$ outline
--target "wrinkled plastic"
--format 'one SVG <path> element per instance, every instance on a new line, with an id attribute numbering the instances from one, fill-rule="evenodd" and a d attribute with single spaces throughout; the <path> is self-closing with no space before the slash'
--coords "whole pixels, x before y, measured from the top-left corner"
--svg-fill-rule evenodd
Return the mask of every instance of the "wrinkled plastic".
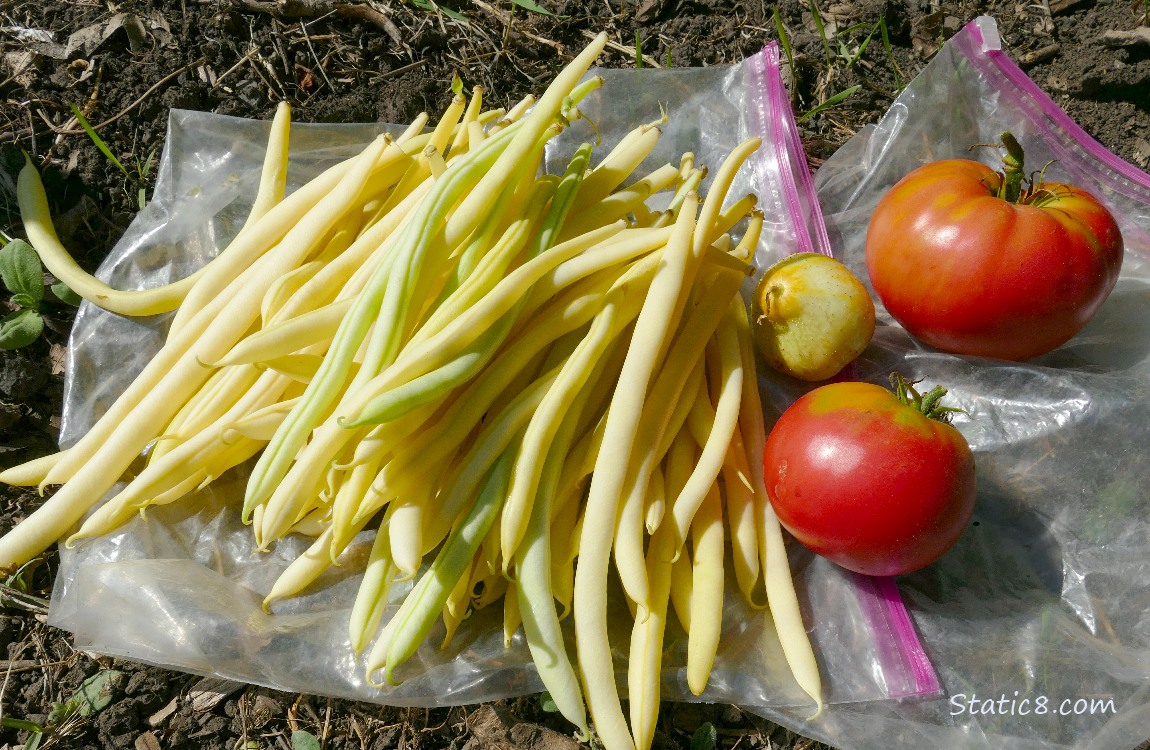
<path id="1" fill-rule="evenodd" d="M 862 750 L 936 747 L 1005 750 L 1129 750 L 1150 738 L 1150 460 L 1145 449 L 1150 405 L 1150 176 L 1121 161 L 1082 131 L 1002 51 L 994 20 L 982 17 L 953 37 L 902 93 L 881 121 L 855 135 L 819 169 L 815 183 L 835 251 L 865 281 L 864 239 L 868 218 L 879 197 L 907 172 L 933 159 L 971 157 L 996 165 L 992 149 L 967 150 L 971 143 L 994 143 L 1008 129 L 1021 141 L 1032 170 L 1050 162 L 1046 178 L 1078 184 L 1099 196 L 1115 214 L 1127 243 L 1122 274 L 1111 297 L 1085 329 L 1058 350 L 1021 364 L 947 355 L 917 344 L 881 309 L 874 344 L 857 364 L 855 376 L 881 383 L 891 370 L 949 387 L 951 402 L 967 411 L 954 420 L 975 450 L 979 490 L 974 522 L 953 550 L 935 565 L 897 580 L 946 695 L 936 700 L 835 706 L 809 724 L 791 713 L 788 725 L 840 747 Z M 795 394 L 781 386 L 771 390 L 778 410 Z"/>
<path id="2" fill-rule="evenodd" d="M 1117 288 L 1092 324 L 1061 348 L 1029 363 L 1006 363 L 940 354 L 917 344 L 881 310 L 876 338 L 851 374 L 881 383 L 891 370 L 950 387 L 952 402 L 968 412 L 954 420 L 976 450 L 980 488 L 975 522 L 953 551 L 932 567 L 896 580 L 911 619 L 902 622 L 888 582 L 860 582 L 794 547 L 791 561 L 826 683 L 827 712 L 808 722 L 809 705 L 790 677 L 765 613 L 748 611 L 734 591 L 727 599 L 722 649 L 705 699 L 739 704 L 836 747 L 863 750 L 940 747 L 1006 750 L 1128 750 L 1150 735 L 1150 508 L 1150 460 L 1142 446 L 1150 416 L 1150 229 L 1150 177 L 1116 161 L 1012 72 L 990 19 L 981 19 L 945 45 L 878 124 L 859 133 L 820 168 L 816 183 L 832 250 L 866 280 L 861 253 L 867 218 L 877 198 L 905 172 L 931 159 L 968 155 L 968 144 L 993 141 L 1004 128 L 1018 136 L 1035 166 L 1057 157 L 1046 173 L 1096 190 L 1118 216 L 1129 249 Z M 438 651 L 435 632 L 391 691 L 367 687 L 344 634 L 359 561 L 367 554 L 371 534 L 361 535 L 342 568 L 330 570 L 310 593 L 265 616 L 258 601 L 304 540 L 292 540 L 267 555 L 252 555 L 250 535 L 236 520 L 240 475 L 190 501 L 154 510 L 116 535 L 64 551 L 50 621 L 74 632 L 80 648 L 297 691 L 424 706 L 482 701 L 541 689 L 521 640 L 503 649 L 496 611 L 482 611 L 462 624 L 449 651 Z M 181 274 L 212 255 L 237 230 L 254 189 L 266 124 L 174 111 L 156 195 L 117 247 L 102 273 L 119 285 Z M 762 54 L 737 67 L 688 70 L 603 71 L 610 108 L 588 109 L 605 135 L 600 155 L 633 123 L 657 119 L 661 102 L 671 114 L 657 159 L 674 161 L 687 149 L 711 166 L 746 134 L 765 134 L 762 115 L 770 112 Z M 128 321 L 84 307 L 74 329 L 63 436 L 73 441 L 158 344 L 163 321 Z M 801 239 L 775 150 L 762 148 L 732 193 L 756 189 L 768 214 L 760 263 L 801 248 Z M 331 158 L 354 152 L 375 128 L 300 125 L 293 132 L 293 185 Z M 686 641 L 678 630 L 668 634 L 664 698 L 690 699 L 681 667 Z M 767 375 L 760 380 L 771 417 L 808 387 Z M 932 664 L 942 681 L 942 698 L 906 680 Z M 798 187 L 812 249 L 819 250 L 817 208 Z M 907 632 L 920 634 L 925 654 L 890 650 Z M 575 130 L 553 153 L 555 164 L 581 137 Z M 626 638 L 613 639 L 623 660 Z"/>
<path id="3" fill-rule="evenodd" d="M 264 614 L 259 604 L 277 576 L 310 540 L 290 537 L 265 555 L 253 554 L 250 530 L 239 522 L 243 475 L 238 472 L 188 500 L 149 510 L 118 533 L 64 550 L 51 612 L 51 623 L 73 632 L 78 648 L 279 688 L 404 705 L 429 706 L 478 702 L 542 690 L 521 635 L 505 650 L 498 606 L 483 610 L 462 623 L 447 650 L 440 650 L 441 626 L 397 675 L 404 683 L 381 691 L 370 686 L 349 645 L 346 623 L 373 532 L 362 533 L 344 556 L 344 564 L 327 572 L 306 595 L 275 604 L 275 616 Z M 600 70 L 605 86 L 581 107 L 602 136 L 597 161 L 632 127 L 668 116 L 659 147 L 640 171 L 678 160 L 686 150 L 714 171 L 728 152 L 749 135 L 760 135 L 766 144 L 735 180 L 731 201 L 750 191 L 760 194 L 766 218 L 759 263 L 804 247 L 798 236 L 817 236 L 821 222 L 810 221 L 814 194 L 809 182 L 793 181 L 805 164 L 786 97 L 767 97 L 761 86 L 767 74 L 778 76 L 777 59 L 760 54 L 738 66 L 680 70 Z M 239 230 L 255 192 L 268 124 L 193 112 L 173 111 L 153 202 L 138 216 L 99 273 L 114 286 L 131 287 L 178 277 L 210 258 Z M 901 600 L 874 597 L 843 572 L 796 549 L 795 576 L 824 674 L 825 698 L 831 702 L 873 701 L 923 691 L 908 679 L 899 648 L 865 613 L 884 601 L 901 610 Z M 77 316 L 70 351 L 62 440 L 74 443 L 160 345 L 167 319 L 128 320 L 85 305 Z M 811 714 L 811 702 L 792 678 L 768 612 L 751 610 L 731 585 L 723 618 L 722 644 L 704 700 L 746 705 L 761 711 L 790 706 L 802 717 Z M 289 186 L 297 186 L 333 160 L 352 155 L 376 133 L 378 126 L 296 125 L 292 129 Z M 666 640 L 665 699 L 692 699 L 685 675 L 686 636 L 673 619 Z M 588 122 L 577 122 L 548 149 L 547 167 L 559 173 L 578 144 L 596 137 Z M 617 591 L 612 642 L 623 665 L 631 618 Z M 393 603 L 406 591 L 395 586 Z"/>

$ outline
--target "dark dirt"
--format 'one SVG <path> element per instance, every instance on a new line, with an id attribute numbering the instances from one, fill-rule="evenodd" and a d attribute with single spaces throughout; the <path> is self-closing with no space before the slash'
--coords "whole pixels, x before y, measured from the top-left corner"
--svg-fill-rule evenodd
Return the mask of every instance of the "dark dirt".
<path id="1" fill-rule="evenodd" d="M 153 179 L 148 156 L 162 148 L 168 112 L 174 107 L 268 119 L 280 99 L 291 100 L 297 121 L 409 121 L 419 112 L 440 110 L 453 72 L 486 88 L 488 101 L 503 106 L 535 91 L 595 32 L 606 29 L 617 44 L 601 61 L 608 66 L 634 66 L 637 34 L 647 65 L 699 66 L 738 62 L 778 36 L 767 0 L 541 0 L 558 18 L 530 12 L 502 0 L 444 0 L 442 13 L 399 2 L 369 4 L 341 0 L 6 0 L 0 6 L 0 230 L 20 236 L 13 184 L 25 150 L 42 169 L 60 236 L 85 268 L 95 268 L 123 231 Z M 31 735 L 13 719 L 48 726 L 40 748 L 290 748 L 292 731 L 309 731 L 331 748 L 520 747 L 557 750 L 577 746 L 564 720 L 544 710 L 538 696 L 475 706 L 424 711 L 281 693 L 254 687 L 205 683 L 200 677 L 76 652 L 65 634 L 43 624 L 56 556 L 49 554 L 5 583 L 0 612 L 0 747 L 20 747 Z M 1142 0 L 945 1 L 935 0 L 857 0 L 820 4 L 822 19 L 839 30 L 829 61 L 806 0 L 785 0 L 776 6 L 796 54 L 793 95 L 799 113 L 858 83 L 856 94 L 805 121 L 803 134 L 813 169 L 864 124 L 875 121 L 945 39 L 982 12 L 996 15 L 1009 52 L 1084 128 L 1120 157 L 1144 169 L 1150 164 L 1150 4 Z M 70 307 L 52 305 L 45 335 L 29 348 L 0 352 L 0 468 L 48 453 L 55 448 Z M 656 747 L 689 747 L 701 726 L 712 725 L 720 747 L 815 748 L 819 745 L 733 707 L 664 704 Z M 49 716 L 88 679 L 110 668 L 123 673 L 108 683 L 110 703 L 92 715 Z M 0 528 L 8 528 L 41 501 L 35 493 L 3 486 Z M 841 39 L 851 52 L 881 17 L 886 20 L 890 49 L 875 39 L 853 66 L 835 52 Z M 77 125 L 70 106 L 76 104 L 123 166 L 119 170 Z M 447 10 L 467 17 L 466 25 L 448 16 Z"/>

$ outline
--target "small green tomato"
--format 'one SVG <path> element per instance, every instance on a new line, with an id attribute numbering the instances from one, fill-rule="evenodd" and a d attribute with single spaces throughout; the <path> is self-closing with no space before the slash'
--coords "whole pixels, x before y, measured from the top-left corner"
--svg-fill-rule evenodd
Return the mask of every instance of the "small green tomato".
<path id="1" fill-rule="evenodd" d="M 875 327 L 875 308 L 866 288 L 841 262 L 823 254 L 806 252 L 790 255 L 768 269 L 756 287 L 753 304 L 755 342 L 768 364 L 782 373 L 807 381 L 819 381 L 831 378 L 866 349 L 873 335 Z"/>

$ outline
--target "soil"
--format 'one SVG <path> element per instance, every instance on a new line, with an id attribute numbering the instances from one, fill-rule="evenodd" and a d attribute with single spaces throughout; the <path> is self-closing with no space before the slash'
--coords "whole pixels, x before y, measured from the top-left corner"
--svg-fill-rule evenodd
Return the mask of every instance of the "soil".
<path id="1" fill-rule="evenodd" d="M 858 83 L 856 93 L 804 121 L 803 136 L 813 170 L 863 125 L 875 121 L 945 39 L 981 13 L 995 15 L 1011 56 L 1082 126 L 1118 156 L 1145 169 L 1150 163 L 1150 4 L 1144 0 L 943 1 L 937 0 L 823 0 L 818 18 L 838 36 L 827 51 L 808 0 L 601 0 L 539 0 L 555 17 L 499 0 L 365 2 L 355 0 L 4 0 L 0 17 L 0 228 L 12 237 L 22 234 L 13 192 L 24 151 L 42 168 L 60 236 L 84 267 L 95 268 L 122 233 L 153 183 L 152 156 L 162 148 L 171 107 L 269 119 L 278 100 L 290 100 L 297 120 L 407 122 L 420 112 L 440 110 L 453 73 L 484 87 L 492 104 L 509 105 L 545 82 L 595 32 L 607 29 L 615 43 L 600 64 L 634 67 L 638 38 L 646 66 L 700 66 L 738 62 L 778 36 L 774 8 L 796 55 L 792 96 L 800 114 Z M 328 748 L 521 747 L 554 750 L 577 746 L 568 725 L 536 696 L 460 708 L 401 709 L 210 681 L 186 674 L 74 651 L 67 635 L 44 624 L 56 557 L 51 552 L 5 582 L 0 590 L 0 747 L 20 747 L 30 738 L 28 722 L 47 727 L 40 748 L 291 748 L 293 731 L 310 731 Z M 54 451 L 62 396 L 63 356 L 73 308 L 50 302 L 45 334 L 30 347 L 0 353 L 0 469 Z M 821 748 L 812 741 L 731 706 L 664 704 L 655 746 Z M 43 501 L 33 492 L 3 486 L 0 529 L 7 529 Z M 107 680 L 100 709 L 62 711 L 86 680 Z M 77 124 L 71 105 L 77 106 L 124 168 L 118 168 Z M 855 63 L 847 59 L 881 18 L 890 46 L 874 39 Z"/>

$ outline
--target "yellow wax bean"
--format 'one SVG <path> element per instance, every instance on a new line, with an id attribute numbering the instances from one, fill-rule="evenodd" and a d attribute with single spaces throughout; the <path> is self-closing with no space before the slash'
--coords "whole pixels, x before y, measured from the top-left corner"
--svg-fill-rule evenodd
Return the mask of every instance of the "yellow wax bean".
<path id="1" fill-rule="evenodd" d="M 202 430 L 156 461 L 152 462 L 123 489 L 86 519 L 80 529 L 68 539 L 69 546 L 79 539 L 100 535 L 118 527 L 144 506 L 150 503 L 154 495 L 165 491 L 178 484 L 191 472 L 204 467 L 210 462 L 213 454 L 228 450 L 229 445 L 220 438 L 223 428 L 242 415 L 276 401 L 286 385 L 286 378 L 267 372 L 217 419 Z"/>
<path id="2" fill-rule="evenodd" d="M 211 374 L 198 363 L 220 357 L 256 319 L 260 298 L 274 280 L 299 264 L 315 238 L 304 235 L 292 242 L 281 242 L 274 253 L 265 254 L 234 282 L 242 290 L 227 299 L 228 315 L 219 314 L 219 296 L 187 324 L 175 343 L 171 339 L 90 432 L 65 457 L 52 472 L 65 474 L 69 481 L 44 504 L 0 540 L 0 567 L 22 564 L 62 536 L 117 479 L 151 439 L 155 437 L 185 401 Z M 364 152 L 356 179 L 350 179 L 319 203 L 324 219 L 317 218 L 319 235 L 353 203 L 375 163 L 381 144 Z"/>
<path id="3" fill-rule="evenodd" d="M 691 238 L 695 228 L 697 194 L 690 195 L 681 211 L 636 325 L 607 415 L 603 441 L 593 472 L 580 539 L 580 558 L 576 571 L 573 609 L 579 664 L 585 684 L 595 688 L 586 692 L 591 716 L 608 750 L 635 746 L 618 699 L 607 629 L 606 586 L 613 528 L 648 387 L 659 364 L 658 355 L 675 324 L 680 289 L 691 284 L 690 270 Z"/>
<path id="4" fill-rule="evenodd" d="M 102 308 L 125 315 L 150 315 L 174 310 L 184 302 L 190 291 L 209 272 L 207 265 L 186 278 L 163 286 L 141 291 L 123 291 L 114 289 L 80 268 L 60 242 L 52 224 L 44 188 L 28 157 L 18 177 L 17 195 L 24 227 L 30 243 L 37 251 L 48 270 L 82 297 Z M 282 198 L 290 111 L 286 104 L 281 104 L 274 118 L 257 201 L 249 217 L 252 222 L 261 218 Z M 225 258 L 222 253 L 216 267 L 230 264 L 238 253 L 234 251 Z M 250 256 L 240 256 L 240 268 L 251 262 Z"/>
<path id="5" fill-rule="evenodd" d="M 573 215 L 571 219 L 565 223 L 559 241 L 584 233 L 600 226 L 604 226 L 624 217 L 632 212 L 652 195 L 666 188 L 679 178 L 678 168 L 671 165 L 665 165 L 632 184 L 605 197 L 600 201 Z"/>
<path id="6" fill-rule="evenodd" d="M 550 299 L 561 290 L 575 282 L 598 272 L 647 254 L 665 245 L 671 234 L 670 227 L 658 231 L 626 229 L 621 221 L 612 225 L 598 229 L 569 241 L 573 243 L 594 236 L 603 238 L 558 265 L 537 281 L 530 294 L 526 309 L 531 310 Z"/>
<path id="7" fill-rule="evenodd" d="M 722 629 L 724 582 L 724 550 L 723 511 L 718 484 L 712 484 L 692 523 L 691 530 L 693 544 L 692 567 L 692 585 L 690 603 L 690 623 L 688 636 L 687 679 L 689 689 L 696 695 L 701 695 L 707 684 L 715 659 Z"/>
<path id="8" fill-rule="evenodd" d="M 330 303 L 311 311 L 302 313 L 257 331 L 238 342 L 226 355 L 214 364 L 218 367 L 233 365 L 264 362 L 296 352 L 306 347 L 329 340 L 350 308 L 352 300 L 346 300 Z"/>
<path id="9" fill-rule="evenodd" d="M 501 543 L 505 564 L 510 562 L 527 526 L 532 500 L 536 492 L 547 453 L 571 402 L 585 385 L 595 362 L 602 359 L 621 331 L 639 313 L 646 289 L 641 279 L 631 283 L 623 282 L 609 293 L 603 311 L 596 319 L 587 335 L 561 367 L 559 375 L 532 417 L 524 437 L 523 447 L 516 459 L 511 485 L 501 519 Z"/>
<path id="10" fill-rule="evenodd" d="M 452 521 L 468 506 L 485 472 L 508 447 L 513 439 L 519 437 L 560 372 L 556 368 L 540 377 L 518 395 L 504 408 L 484 425 L 459 461 L 459 468 L 437 498 L 438 508 L 426 520 L 427 526 L 424 533 L 424 548 L 437 544 L 447 535 Z"/>
<path id="11" fill-rule="evenodd" d="M 440 647 L 445 649 L 449 645 L 454 629 L 464 618 L 470 605 L 471 583 L 475 568 L 479 563 L 473 556 L 466 564 L 447 597 L 443 608 L 444 614 L 444 622 L 448 627 L 448 631 Z"/>
<path id="12" fill-rule="evenodd" d="M 759 548 L 754 490 L 751 484 L 749 462 L 741 436 L 741 430 L 737 429 L 732 439 L 721 473 L 726 502 L 726 513 L 729 529 L 733 567 L 737 584 L 748 604 L 754 608 L 760 609 L 766 606 L 766 601 L 756 601 L 755 588 L 760 574 Z"/>
<path id="13" fill-rule="evenodd" d="M 258 304 L 267 288 L 285 273 L 298 266 L 313 244 L 356 198 L 359 191 L 369 177 L 382 143 L 377 141 L 343 170 L 335 172 L 337 177 L 346 177 L 352 166 L 356 167 L 355 175 L 338 183 L 339 190 L 330 190 L 307 214 L 311 219 L 305 230 L 294 233 L 292 241 L 283 241 L 231 281 L 226 294 L 215 296 L 207 306 L 176 333 L 170 333 L 165 345 L 95 425 L 54 469 L 47 478 L 48 483 L 58 484 L 66 481 L 104 445 L 123 421 L 131 417 L 158 419 L 177 410 L 210 372 L 198 364 L 218 359 L 223 348 L 232 344 L 246 331 L 258 312 Z M 297 208 L 292 200 L 313 185 L 313 181 L 274 207 L 256 227 L 282 220 L 281 212 Z M 148 398 L 156 400 L 161 408 L 152 410 L 138 408 Z M 159 387 L 161 382 L 175 383 L 182 395 L 175 397 L 172 391 Z M 150 430 L 133 436 L 145 439 L 159 432 Z M 173 369 L 192 370 L 178 377 L 173 377 Z M 226 307 L 228 315 L 220 315 Z"/>
<path id="14" fill-rule="evenodd" d="M 466 152 L 469 146 L 470 132 L 471 126 L 480 124 L 478 119 L 482 108 L 483 94 L 483 88 L 477 85 L 472 88 L 472 96 L 467 105 L 459 126 L 455 131 L 450 145 L 447 152 L 449 156 L 456 156 Z"/>
<path id="15" fill-rule="evenodd" d="M 720 471 L 737 424 L 742 396 L 744 372 L 736 336 L 729 326 L 720 326 L 716 337 L 722 360 L 722 381 L 716 385 L 720 391 L 715 417 L 709 428 L 700 458 L 685 487 L 672 501 L 670 518 L 663 523 L 671 529 L 663 538 L 670 546 L 661 553 L 671 558 L 677 554 L 684 541 L 692 519 Z M 705 398 L 698 398 L 691 410 L 697 414 L 705 405 Z"/>
<path id="16" fill-rule="evenodd" d="M 359 655 L 366 646 L 372 633 L 377 630 L 387 603 L 395 573 L 389 554 L 390 546 L 387 542 L 386 520 L 377 531 L 365 570 L 362 577 L 353 606 L 349 624 L 349 633 L 354 653 Z"/>
<path id="17" fill-rule="evenodd" d="M 822 687 L 818 665 L 804 623 L 796 594 L 780 526 L 769 500 L 761 461 L 750 460 L 750 478 L 754 490 L 761 563 L 770 613 L 789 666 L 798 684 L 816 703 L 816 716 L 823 710 Z M 758 389 L 743 383 L 740 427 L 746 451 L 749 457 L 764 455 L 766 431 Z M 738 350 L 745 367 L 754 367 L 755 353 L 749 318 L 745 307 L 740 300 L 731 307 L 732 327 L 737 335 Z"/>
<path id="18" fill-rule="evenodd" d="M 637 129 L 637 137 L 625 140 L 604 159 L 585 179 L 579 190 L 573 210 L 576 215 L 590 209 L 609 195 L 628 177 L 634 173 L 636 169 L 652 152 L 660 139 L 661 131 L 658 126 L 645 125 Z"/>
<path id="19" fill-rule="evenodd" d="M 64 450 L 31 460 L 9 468 L 0 473 L 0 482 L 16 486 L 31 486 L 41 484 L 50 471 L 63 457 L 67 450 Z"/>
<path id="20" fill-rule="evenodd" d="M 331 540 L 332 530 L 330 526 L 318 536 L 303 554 L 298 557 L 280 574 L 263 600 L 262 605 L 265 611 L 270 612 L 271 602 L 298 594 L 332 566 L 334 557 L 331 550 Z"/>
<path id="21" fill-rule="evenodd" d="M 221 439 L 225 442 L 235 442 L 241 437 L 262 442 L 269 440 L 274 431 L 292 407 L 297 397 L 285 399 L 261 409 L 257 409 L 235 421 L 221 432 Z"/>
<path id="22" fill-rule="evenodd" d="M 635 622 L 632 633 L 628 666 L 628 692 L 630 703 L 630 718 L 636 746 L 640 748 L 650 748 L 653 741 L 660 703 L 663 643 L 671 584 L 672 561 L 660 558 L 657 551 L 660 545 L 653 539 L 647 558 L 647 576 L 650 581 L 649 607 Z"/>
<path id="23" fill-rule="evenodd" d="M 672 564 L 670 588 L 670 599 L 673 610 L 683 630 L 689 632 L 691 625 L 690 603 L 693 588 L 692 573 L 692 563 L 689 551 L 685 551 Z"/>
<path id="24" fill-rule="evenodd" d="M 449 219 L 444 232 L 447 245 L 453 246 L 473 230 L 484 216 L 491 196 L 499 193 L 507 182 L 521 167 L 521 162 L 552 124 L 565 98 L 569 96 L 583 75 L 599 55 L 606 44 L 607 34 L 601 33 L 557 75 L 523 121 L 523 129 L 471 192 L 466 196 Z"/>
<path id="25" fill-rule="evenodd" d="M 660 466 L 656 465 L 652 471 L 649 479 L 644 518 L 644 523 L 648 534 L 652 534 L 662 522 L 666 507 L 666 496 L 663 473 Z"/>
<path id="26" fill-rule="evenodd" d="M 261 301 L 260 320 L 266 325 L 272 321 L 273 317 L 283 306 L 287 300 L 307 281 L 312 277 L 323 267 L 323 263 L 313 260 L 302 265 L 281 277 L 271 286 Z"/>
<path id="27" fill-rule="evenodd" d="M 471 608 L 475 611 L 481 610 L 493 604 L 505 596 L 510 584 L 507 578 L 497 570 L 493 573 L 476 578 L 473 571 L 471 586 Z"/>
<path id="28" fill-rule="evenodd" d="M 332 502 L 332 545 L 331 549 L 333 560 L 338 553 L 350 540 L 359 524 L 356 523 L 356 511 L 377 474 L 388 448 L 388 443 L 383 430 L 375 429 L 368 433 L 355 447 L 351 465 Z"/>
<path id="29" fill-rule="evenodd" d="M 509 587 L 504 597 L 504 615 L 503 630 L 504 636 L 503 640 L 505 648 L 509 648 L 516 632 L 522 623 L 522 613 L 517 588 Z"/>
<path id="30" fill-rule="evenodd" d="M 286 187 L 288 164 L 291 108 L 289 102 L 281 101 L 277 106 L 270 128 L 270 132 L 256 197 L 244 225 L 244 229 L 253 224 L 265 215 L 284 198 Z"/>

